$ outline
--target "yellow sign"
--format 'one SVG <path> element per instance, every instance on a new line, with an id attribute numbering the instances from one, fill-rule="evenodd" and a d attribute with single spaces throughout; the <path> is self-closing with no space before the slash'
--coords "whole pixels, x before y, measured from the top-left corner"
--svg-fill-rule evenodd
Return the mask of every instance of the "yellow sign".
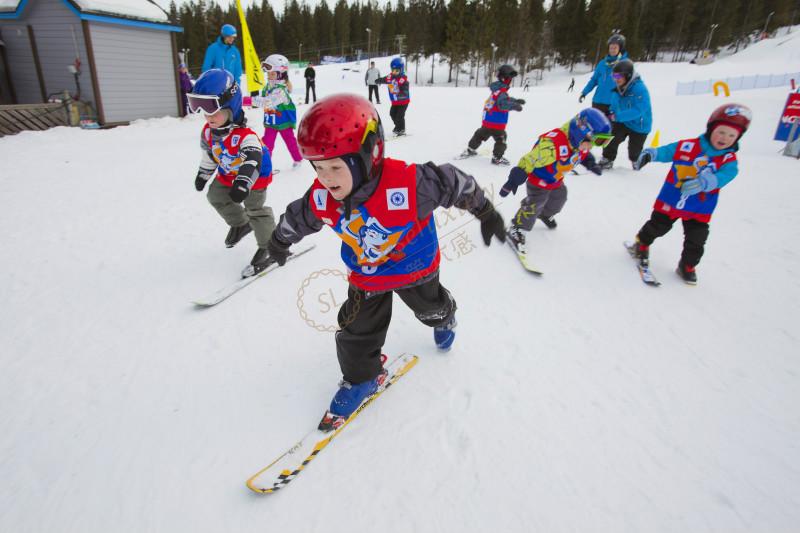
<path id="1" fill-rule="evenodd" d="M 247 82 L 247 92 L 260 91 L 265 84 L 264 76 L 261 67 L 261 62 L 253 44 L 244 13 L 241 6 L 240 0 L 236 0 L 236 4 L 242 30 L 242 43 L 244 51 L 244 63 Z"/>
<path id="2" fill-rule="evenodd" d="M 713 90 L 714 96 L 718 96 L 721 88 L 727 98 L 730 96 L 730 90 L 728 84 L 722 81 L 719 81 L 713 84 Z"/>

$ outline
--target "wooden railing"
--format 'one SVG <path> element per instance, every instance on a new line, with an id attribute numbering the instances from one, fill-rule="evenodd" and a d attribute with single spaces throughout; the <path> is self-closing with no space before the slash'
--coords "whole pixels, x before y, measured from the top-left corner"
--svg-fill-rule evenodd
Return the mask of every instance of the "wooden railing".
<path id="1" fill-rule="evenodd" d="M 67 106 L 62 103 L 45 103 L 41 104 L 6 105 L 0 106 L 0 137 L 13 134 L 27 130 L 43 130 L 58 126 L 70 126 L 70 121 Z"/>

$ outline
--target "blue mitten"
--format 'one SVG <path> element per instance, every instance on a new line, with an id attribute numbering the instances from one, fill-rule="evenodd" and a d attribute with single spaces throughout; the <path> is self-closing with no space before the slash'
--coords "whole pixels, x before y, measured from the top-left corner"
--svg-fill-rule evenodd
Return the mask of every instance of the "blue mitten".
<path id="1" fill-rule="evenodd" d="M 697 178 L 686 181 L 681 188 L 681 193 L 684 195 L 689 196 L 697 194 L 701 192 L 708 192 L 718 188 L 718 180 L 714 171 L 711 167 L 707 166 L 695 177 Z"/>
<path id="2" fill-rule="evenodd" d="M 641 152 L 639 156 L 633 166 L 634 170 L 639 170 L 647 164 L 655 159 L 656 155 L 656 149 L 651 147 L 652 148 L 647 148 Z"/>
<path id="3" fill-rule="evenodd" d="M 502 187 L 500 191 L 500 196 L 504 197 L 511 193 L 516 194 L 518 187 L 527 181 L 527 173 L 521 168 L 516 166 L 511 169 L 507 182 Z"/>

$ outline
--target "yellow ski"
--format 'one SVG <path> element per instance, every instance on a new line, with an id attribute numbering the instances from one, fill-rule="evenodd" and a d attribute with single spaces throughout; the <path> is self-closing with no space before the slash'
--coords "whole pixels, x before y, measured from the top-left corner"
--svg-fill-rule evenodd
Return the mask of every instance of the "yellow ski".
<path id="1" fill-rule="evenodd" d="M 247 487 L 257 493 L 264 494 L 274 493 L 287 485 L 303 471 L 306 466 L 370 404 L 386 390 L 410 370 L 418 362 L 418 357 L 414 355 L 402 354 L 386 365 L 388 376 L 382 387 L 364 401 L 348 419 L 337 429 L 328 432 L 324 432 L 318 429 L 313 430 L 271 463 L 260 470 L 247 480 Z"/>

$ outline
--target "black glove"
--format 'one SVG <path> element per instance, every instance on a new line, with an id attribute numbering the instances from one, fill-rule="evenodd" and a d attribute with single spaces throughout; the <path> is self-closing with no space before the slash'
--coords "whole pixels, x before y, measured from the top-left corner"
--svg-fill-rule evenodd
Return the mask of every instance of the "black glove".
<path id="1" fill-rule="evenodd" d="M 502 217 L 495 209 L 491 202 L 487 200 L 484 206 L 476 216 L 481 221 L 481 232 L 483 240 L 486 246 L 490 245 L 492 236 L 495 236 L 501 242 L 505 242 L 506 236 L 506 231 Z"/>
<path id="2" fill-rule="evenodd" d="M 291 244 L 285 243 L 278 239 L 274 231 L 267 245 L 270 257 L 274 259 L 279 266 L 284 266 L 290 254 L 289 250 Z"/>
<path id="3" fill-rule="evenodd" d="M 198 192 L 203 191 L 204 188 L 209 178 L 199 172 L 198 173 L 195 179 L 195 187 Z"/>
<path id="4" fill-rule="evenodd" d="M 594 156 L 589 152 L 581 163 L 581 164 L 591 172 L 601 177 L 603 171 L 602 167 L 598 164 Z"/>
<path id="5" fill-rule="evenodd" d="M 515 166 L 510 171 L 508 180 L 502 187 L 499 193 L 501 197 L 505 197 L 510 193 L 516 194 L 518 187 L 527 181 L 527 174 L 522 168 Z"/>
<path id="6" fill-rule="evenodd" d="M 527 102 L 526 101 L 525 99 L 518 99 L 520 98 L 516 99 L 517 103 L 523 105 Z"/>
<path id="7" fill-rule="evenodd" d="M 229 195 L 232 201 L 236 203 L 240 203 L 246 199 L 249 193 L 249 182 L 244 179 L 238 178 L 233 181 Z"/>
<path id="8" fill-rule="evenodd" d="M 584 101 L 585 97 L 584 93 L 583 95 L 582 93 L 579 97 L 579 103 L 582 103 Z"/>

